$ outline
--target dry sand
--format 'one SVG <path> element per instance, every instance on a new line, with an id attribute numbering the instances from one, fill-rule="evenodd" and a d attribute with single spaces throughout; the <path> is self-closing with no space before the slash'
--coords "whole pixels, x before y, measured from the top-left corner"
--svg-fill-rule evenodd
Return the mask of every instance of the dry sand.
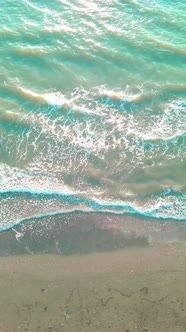
<path id="1" fill-rule="evenodd" d="M 179 243 L 164 244 L 147 247 L 135 247 L 127 248 L 113 252 L 88 254 L 84 255 L 74 255 L 67 257 L 55 255 L 25 255 L 4 257 L 0 257 L 0 332 L 15 332 L 19 331 L 40 332 L 52 331 L 81 332 L 107 331 L 118 332 L 186 332 L 186 242 Z"/>

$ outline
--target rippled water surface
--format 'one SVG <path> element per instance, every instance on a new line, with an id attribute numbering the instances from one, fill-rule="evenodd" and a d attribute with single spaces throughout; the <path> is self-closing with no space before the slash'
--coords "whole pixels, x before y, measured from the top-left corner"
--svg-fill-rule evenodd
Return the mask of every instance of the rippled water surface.
<path id="1" fill-rule="evenodd" d="M 0 231 L 24 220 L 74 211 L 124 213 L 162 219 L 186 220 L 186 20 L 186 2 L 167 0 L 112 0 L 105 1 L 77 0 L 21 0 L 17 2 L 10 0 L 1 2 L 0 11 L 0 61 L 1 65 L 0 86 Z"/>

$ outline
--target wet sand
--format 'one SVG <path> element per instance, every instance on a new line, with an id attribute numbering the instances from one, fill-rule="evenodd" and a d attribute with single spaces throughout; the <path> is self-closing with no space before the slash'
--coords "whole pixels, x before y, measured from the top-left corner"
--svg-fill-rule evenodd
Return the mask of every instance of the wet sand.
<path id="1" fill-rule="evenodd" d="M 135 331 L 184 332 L 186 328 L 186 245 L 178 244 L 158 247 L 144 248 L 134 248 L 108 253 L 100 253 L 78 256 L 65 257 L 54 255 L 25 255 L 10 257 L 0 257 L 1 270 L 0 277 L 0 332 L 27 331 L 31 332 L 42 331 L 117 331 Z"/>
<path id="2" fill-rule="evenodd" d="M 142 231 L 143 225 L 134 233 L 136 226 L 134 221 L 133 228 L 123 224 L 122 233 L 118 231 L 118 224 L 113 219 L 113 227 L 106 227 L 102 217 L 102 221 L 96 219 L 97 228 L 92 220 L 90 224 L 94 224 L 93 228 L 84 223 L 73 247 L 65 255 L 54 253 L 52 247 L 49 242 L 50 253 L 43 254 L 42 250 L 47 247 L 47 238 L 37 247 L 34 241 L 32 245 L 37 249 L 34 254 L 23 254 L 26 247 L 25 243 L 32 243 L 28 230 L 31 226 L 27 225 L 27 236 L 15 239 L 20 247 L 10 246 L 13 241 L 12 235 L 18 235 L 13 231 L 5 232 L 0 235 L 0 241 L 6 249 L 0 257 L 0 332 L 16 332 L 20 331 L 39 332 L 53 331 L 82 332 L 106 331 L 119 332 L 186 332 L 186 242 L 183 233 L 184 225 L 182 225 L 182 239 L 180 239 L 179 225 L 175 224 L 163 227 L 167 231 L 163 233 L 162 225 L 150 231 L 146 225 L 146 239 Z M 77 234 L 77 228 L 70 227 L 70 233 L 66 232 L 66 238 L 65 247 L 73 238 L 72 233 Z M 103 238 L 111 243 L 110 251 L 106 245 L 100 247 Z M 87 235 L 90 243 L 91 250 L 87 253 Z M 22 227 L 18 227 L 15 232 L 20 232 Z M 9 255 L 15 249 L 15 255 Z M 102 234 L 99 236 L 98 228 Z M 45 241 L 45 247 L 41 246 Z M 95 244 L 95 239 L 99 238 Z M 118 248 L 115 243 L 119 243 Z M 155 232 L 156 236 L 151 235 Z"/>

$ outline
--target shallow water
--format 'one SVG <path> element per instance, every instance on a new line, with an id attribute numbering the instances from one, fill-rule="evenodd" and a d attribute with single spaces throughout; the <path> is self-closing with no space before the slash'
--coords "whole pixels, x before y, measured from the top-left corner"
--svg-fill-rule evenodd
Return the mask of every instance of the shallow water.
<path id="1" fill-rule="evenodd" d="M 185 78 L 186 66 L 186 4 L 169 0 L 140 1 L 136 0 L 94 1 L 87 0 L 75 1 L 55 0 L 51 2 L 42 0 L 20 0 L 18 4 L 11 0 L 2 3 L 0 10 L 0 60 L 1 64 L 0 85 L 1 108 L 0 113 L 0 231 L 23 221 L 67 213 L 74 211 L 109 212 L 120 214 L 138 215 L 158 219 L 174 219 L 180 221 L 186 220 L 186 82 Z"/>

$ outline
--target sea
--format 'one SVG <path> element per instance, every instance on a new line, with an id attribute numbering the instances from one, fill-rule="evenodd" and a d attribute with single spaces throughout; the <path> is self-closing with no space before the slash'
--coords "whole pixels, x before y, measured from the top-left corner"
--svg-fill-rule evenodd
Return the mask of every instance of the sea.
<path id="1" fill-rule="evenodd" d="M 64 216 L 71 213 L 100 214 L 144 218 L 148 223 L 173 220 L 178 223 L 186 222 L 186 1 L 170 0 L 25 0 L 7 0 L 0 2 L 0 194 L 0 231 L 4 231 L 29 221 L 46 220 L 50 224 L 50 218 Z"/>

